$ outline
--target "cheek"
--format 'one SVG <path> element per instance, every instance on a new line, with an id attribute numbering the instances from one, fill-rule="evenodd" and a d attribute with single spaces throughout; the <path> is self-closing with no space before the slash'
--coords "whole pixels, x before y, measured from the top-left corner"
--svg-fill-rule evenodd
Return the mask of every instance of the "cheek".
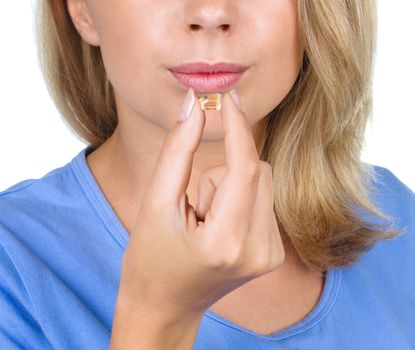
<path id="1" fill-rule="evenodd" d="M 148 56 L 152 53 L 144 24 L 138 23 L 129 23 L 128 16 L 122 24 L 116 25 L 113 23 L 101 32 L 101 50 L 106 70 L 108 75 L 114 86 L 122 88 L 123 84 L 132 84 L 138 77 L 142 76 L 145 64 L 152 58 Z M 118 17 L 123 15 L 117 14 Z"/>
<path id="2" fill-rule="evenodd" d="M 131 109 L 132 113 L 137 114 L 161 126 L 167 127 L 175 121 L 174 111 L 179 108 L 178 103 L 185 96 L 178 93 L 176 97 L 170 93 L 163 95 L 164 90 L 161 82 L 167 79 L 168 71 L 162 65 L 168 63 L 162 55 L 166 50 L 163 46 L 163 42 L 160 38 L 161 34 L 154 24 L 141 21 L 133 21 L 133 23 L 126 23 L 105 34 L 101 47 L 104 64 L 108 77 L 114 88 L 118 104 L 123 108 Z M 169 117 L 169 113 L 174 115 Z"/>
<path id="3" fill-rule="evenodd" d="M 275 36 L 269 41 L 272 44 L 268 46 L 268 50 L 264 55 L 265 59 L 263 63 L 267 66 L 263 69 L 269 73 L 264 75 L 264 85 L 268 87 L 273 91 L 278 91 L 281 96 L 280 96 L 279 100 L 281 100 L 286 96 L 293 85 L 300 71 L 302 59 L 302 54 L 298 40 L 295 33 L 295 28 L 291 31 L 281 32 L 275 32 Z"/>
<path id="4" fill-rule="evenodd" d="M 253 72 L 254 76 L 251 82 L 244 91 L 245 99 L 244 103 L 248 106 L 247 113 L 250 116 L 251 122 L 255 122 L 264 117 L 274 109 L 287 95 L 294 84 L 300 71 L 302 59 L 302 53 L 296 28 L 295 20 L 277 14 L 274 20 L 267 23 L 262 23 L 262 27 L 256 36 L 256 42 L 253 44 L 258 56 L 258 64 Z"/>

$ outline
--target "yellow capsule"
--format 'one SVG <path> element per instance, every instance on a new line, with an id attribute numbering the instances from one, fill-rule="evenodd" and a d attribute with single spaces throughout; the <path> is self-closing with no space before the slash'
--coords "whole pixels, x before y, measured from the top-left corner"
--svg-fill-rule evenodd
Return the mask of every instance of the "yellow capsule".
<path id="1" fill-rule="evenodd" d="M 221 106 L 222 106 L 221 102 L 222 94 L 220 93 L 202 93 L 198 98 L 200 105 L 202 110 L 221 110 Z"/>

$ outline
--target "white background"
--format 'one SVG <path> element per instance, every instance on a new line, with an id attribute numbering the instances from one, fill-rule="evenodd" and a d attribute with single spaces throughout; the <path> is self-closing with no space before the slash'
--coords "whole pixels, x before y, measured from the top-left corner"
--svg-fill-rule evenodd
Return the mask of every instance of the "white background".
<path id="1" fill-rule="evenodd" d="M 0 64 L 0 122 L 0 191 L 24 179 L 37 178 L 54 169 L 67 163 L 86 145 L 76 138 L 63 122 L 48 94 L 37 63 L 33 24 L 33 12 L 34 1 L 0 1 L 0 41 L 1 45 Z M 415 2 L 411 0 L 378 0 L 378 44 L 374 83 L 374 111 L 372 119 L 367 128 L 366 143 L 362 158 L 366 162 L 387 167 L 403 182 L 415 191 L 415 167 L 414 163 L 415 137 L 415 86 Z"/>

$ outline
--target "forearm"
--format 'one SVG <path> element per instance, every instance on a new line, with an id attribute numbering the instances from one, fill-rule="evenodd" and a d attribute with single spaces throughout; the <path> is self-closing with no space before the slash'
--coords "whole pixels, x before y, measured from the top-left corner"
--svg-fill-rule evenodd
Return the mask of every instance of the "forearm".
<path id="1" fill-rule="evenodd" d="M 110 350 L 133 350 L 137 349 L 144 350 L 191 350 L 195 340 L 203 313 L 179 315 L 174 312 L 161 311 L 136 302 L 132 305 L 119 295 L 117 301 L 112 328 Z"/>

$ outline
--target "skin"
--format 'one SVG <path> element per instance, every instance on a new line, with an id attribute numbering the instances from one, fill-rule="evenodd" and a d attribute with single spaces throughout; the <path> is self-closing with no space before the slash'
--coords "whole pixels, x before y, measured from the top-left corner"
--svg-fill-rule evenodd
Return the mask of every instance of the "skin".
<path id="1" fill-rule="evenodd" d="M 128 232 L 132 232 L 137 214 L 152 176 L 164 140 L 176 122 L 181 104 L 187 91 L 166 68 L 187 62 L 202 61 L 211 63 L 221 61 L 236 62 L 250 67 L 236 87 L 258 151 L 262 145 L 261 132 L 265 116 L 282 101 L 293 85 L 300 70 L 303 52 L 300 46 L 296 24 L 296 12 L 294 0 L 248 0 L 237 1 L 147 0 L 67 0 L 68 9 L 75 25 L 83 40 L 94 46 L 100 46 L 108 77 L 114 87 L 119 123 L 113 135 L 102 145 L 87 157 L 88 165 L 106 197 Z M 323 286 L 323 275 L 306 267 L 287 249 L 285 261 L 279 268 L 240 286 L 215 303 L 210 309 L 235 322 L 257 332 L 266 334 L 288 326 L 298 321 L 311 311 L 319 299 Z M 198 201 L 198 188 L 201 174 L 208 169 L 226 163 L 224 133 L 220 111 L 205 111 L 206 121 L 198 148 L 194 154 L 187 194 L 190 203 L 195 208 Z M 222 24 L 228 24 L 227 29 L 223 29 Z"/>

